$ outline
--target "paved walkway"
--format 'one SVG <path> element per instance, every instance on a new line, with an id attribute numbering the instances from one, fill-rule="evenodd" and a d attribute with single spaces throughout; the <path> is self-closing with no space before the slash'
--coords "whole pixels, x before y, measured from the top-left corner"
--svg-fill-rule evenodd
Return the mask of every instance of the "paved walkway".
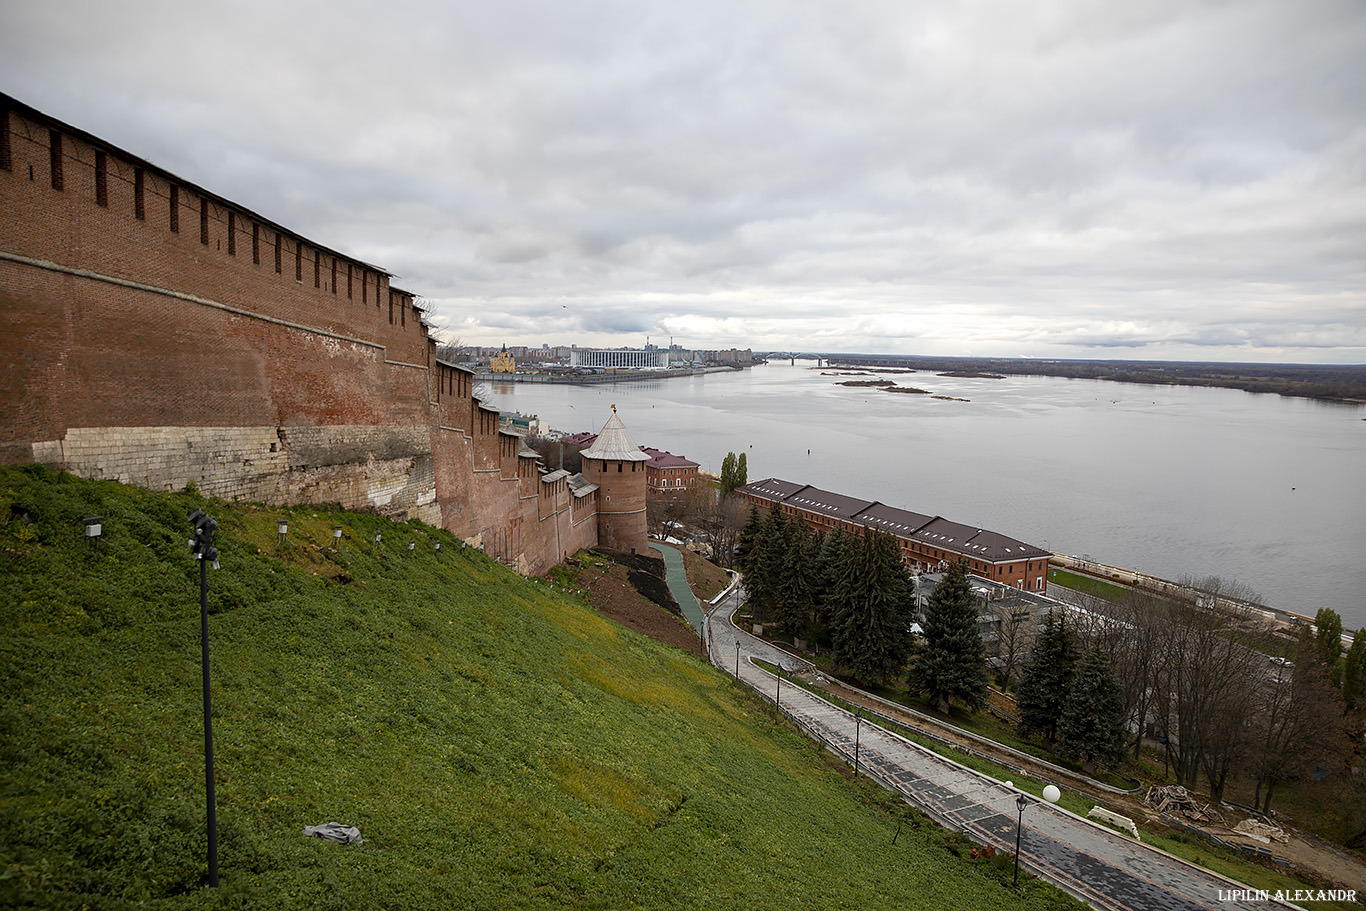
<path id="1" fill-rule="evenodd" d="M 665 582 L 687 621 L 700 636 L 704 636 L 704 615 L 703 610 L 687 583 L 685 566 L 680 552 L 674 546 L 651 539 L 650 546 L 657 550 L 664 556 L 666 574 Z"/>
<path id="2" fill-rule="evenodd" d="M 1018 790 L 962 766 L 837 707 L 794 684 L 779 685 L 778 678 L 751 663 L 756 658 L 796 672 L 802 661 L 734 627 L 729 618 L 744 596 L 738 587 L 707 614 L 709 649 L 713 663 L 779 704 L 785 714 L 864 774 L 903 796 L 945 825 L 964 831 L 975 841 L 1009 851 L 1015 848 Z M 1021 865 L 1097 908 L 1118 911 L 1174 911 L 1182 909 L 1294 908 L 1290 904 L 1233 897 L 1242 886 L 1085 820 L 1065 810 L 1030 798 L 1023 815 Z"/>

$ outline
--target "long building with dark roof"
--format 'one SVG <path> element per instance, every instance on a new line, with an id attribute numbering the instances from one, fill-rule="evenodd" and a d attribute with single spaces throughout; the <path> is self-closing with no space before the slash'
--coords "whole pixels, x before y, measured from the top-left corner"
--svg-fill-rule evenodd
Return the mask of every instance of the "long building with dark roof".
<path id="1" fill-rule="evenodd" d="M 1030 591 L 1045 592 L 1049 552 L 998 533 L 955 522 L 939 516 L 930 516 L 770 477 L 735 490 L 742 499 L 762 509 L 777 507 L 825 534 L 837 527 L 852 533 L 869 527 L 897 537 L 907 566 L 928 571 L 961 560 L 972 574 L 995 582 Z"/>

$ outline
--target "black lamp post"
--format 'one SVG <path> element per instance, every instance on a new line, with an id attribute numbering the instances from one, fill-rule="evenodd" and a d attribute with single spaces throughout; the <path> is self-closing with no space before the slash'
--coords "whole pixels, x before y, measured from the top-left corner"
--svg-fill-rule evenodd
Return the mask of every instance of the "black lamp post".
<path id="1" fill-rule="evenodd" d="M 740 674 L 740 643 L 737 636 L 736 647 L 736 668 L 735 675 L 738 681 Z"/>
<path id="2" fill-rule="evenodd" d="M 210 887 L 218 887 L 216 807 L 213 764 L 213 740 L 212 731 L 207 601 L 207 569 L 211 562 L 216 570 L 218 553 L 212 542 L 212 535 L 218 526 L 216 520 L 197 509 L 188 515 L 195 528 L 195 536 L 189 544 L 200 562 L 200 593 L 204 732 L 205 746 L 205 771 L 207 806 L 208 861 Z"/>
<path id="3" fill-rule="evenodd" d="M 1018 810 L 1017 829 L 1017 836 L 1012 887 L 1018 887 L 1019 860 L 1021 843 L 1023 810 L 1030 803 L 1023 794 L 1017 795 L 1016 802 Z"/>
<path id="4" fill-rule="evenodd" d="M 1018 794 L 1016 800 L 1019 815 L 1017 821 L 1017 839 L 1015 855 L 1014 872 L 1012 887 L 1018 887 L 1019 860 L 1020 856 L 1023 810 L 1034 802 L 1029 799 L 1023 794 Z M 1058 803 L 1061 795 L 1059 790 L 1056 786 L 1049 784 L 1043 790 L 1043 798 L 1050 803 Z"/>
<path id="5" fill-rule="evenodd" d="M 859 773 L 860 733 L 861 735 L 861 720 L 862 718 L 861 711 L 855 710 L 856 728 L 856 734 L 854 760 L 854 777 L 857 778 Z"/>

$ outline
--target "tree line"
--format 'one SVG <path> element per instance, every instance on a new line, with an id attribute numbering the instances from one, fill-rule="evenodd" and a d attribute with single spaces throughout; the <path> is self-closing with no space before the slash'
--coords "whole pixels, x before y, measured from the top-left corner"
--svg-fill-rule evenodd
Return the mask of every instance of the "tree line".
<path id="1" fill-rule="evenodd" d="M 1019 668 L 1019 730 L 1089 771 L 1139 757 L 1144 744 L 1155 745 L 1170 774 L 1183 785 L 1222 800 L 1233 777 L 1247 781 L 1259 809 L 1268 813 L 1278 786 L 1322 770 L 1343 771 L 1361 745 L 1366 699 L 1366 636 L 1360 631 L 1346 653 L 1341 648 L 1341 620 L 1330 610 L 1321 611 L 1314 627 L 1305 627 L 1287 658 L 1271 658 L 1286 645 L 1259 614 L 1235 605 L 1260 599 L 1233 583 L 1210 578 L 1184 584 L 1201 595 L 1185 600 L 1133 593 L 1099 613 L 1048 612 L 1038 624 L 1000 622 L 999 639 L 1011 632 L 1011 659 Z M 735 567 L 743 573 L 748 602 L 757 622 L 777 624 L 804 643 L 827 650 L 850 677 L 873 688 L 904 684 L 941 712 L 982 707 L 988 694 L 988 664 L 980 626 L 996 618 L 981 615 L 965 567 L 953 563 L 927 596 L 904 564 L 897 538 L 874 529 L 820 531 L 776 507 L 764 513 L 753 507 L 735 542 Z M 1346 837 L 1366 838 L 1365 804 Z M 1000 656 L 995 663 L 1002 678 L 1013 677 Z M 1360 775 L 1341 779 L 1361 791 Z"/>

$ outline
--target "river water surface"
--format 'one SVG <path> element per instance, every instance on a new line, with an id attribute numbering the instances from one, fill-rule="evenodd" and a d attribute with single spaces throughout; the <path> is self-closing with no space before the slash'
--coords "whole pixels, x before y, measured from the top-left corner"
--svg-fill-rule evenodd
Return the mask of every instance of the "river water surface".
<path id="1" fill-rule="evenodd" d="M 600 429 L 614 404 L 635 442 L 684 455 L 716 474 L 727 451 L 746 452 L 750 481 L 776 477 L 997 531 L 1033 544 L 1172 579 L 1214 575 L 1244 583 L 1276 607 L 1312 616 L 1320 606 L 1336 609 L 1350 629 L 1366 625 L 1366 408 L 1233 390 L 1139 385 L 1045 377 L 951 378 L 924 372 L 883 374 L 886 379 L 966 402 L 837 385 L 848 377 L 800 361 L 695 377 L 594 385 L 495 383 L 488 386 L 500 409 L 538 415 L 563 432 Z"/>

